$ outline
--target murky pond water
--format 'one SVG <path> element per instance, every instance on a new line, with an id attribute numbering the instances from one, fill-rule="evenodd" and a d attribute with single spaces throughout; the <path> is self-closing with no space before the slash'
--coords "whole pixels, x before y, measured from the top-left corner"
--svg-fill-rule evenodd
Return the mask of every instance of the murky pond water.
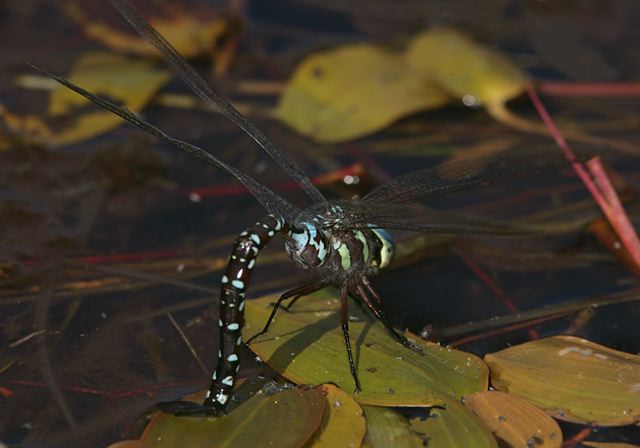
<path id="1" fill-rule="evenodd" d="M 25 64 L 27 60 L 58 73 L 67 73 L 78 59 L 125 39 L 119 50 L 134 50 L 133 35 L 107 3 L 78 7 L 69 2 L 33 1 L 0 3 L 0 344 L 0 441 L 15 446 L 99 446 L 139 435 L 154 404 L 206 388 L 217 350 L 218 283 L 235 236 L 266 213 L 256 201 L 225 174 L 188 157 L 132 127 L 113 125 L 113 131 L 68 143 L 58 130 L 89 126 L 80 115 L 53 118 L 44 125 L 36 120 L 47 115 L 52 84 Z M 271 111 L 289 74 L 307 54 L 336 45 L 365 41 L 401 48 L 412 35 L 430 26 L 452 26 L 503 52 L 533 79 L 559 126 L 615 142 L 601 150 L 632 221 L 638 222 L 637 159 L 639 89 L 629 84 L 639 77 L 640 5 L 630 1 L 549 2 L 533 1 L 450 2 L 438 1 L 250 1 L 189 2 L 135 2 L 145 16 L 161 12 L 172 20 L 176 40 L 185 33 L 179 20 L 189 13 L 214 20 L 215 42 L 192 60 L 195 66 L 307 171 L 329 198 L 361 196 L 386 179 L 454 157 L 491 154 L 495 151 L 551 143 L 551 138 L 540 133 L 527 133 L 496 121 L 480 107 L 466 107 L 458 100 L 436 110 L 408 114 L 378 133 L 344 142 L 321 144 L 300 135 L 273 118 Z M 373 281 L 397 326 L 481 355 L 543 336 L 570 333 L 627 353 L 640 353 L 638 273 L 612 254 L 593 225 L 601 215 L 583 186 L 565 170 L 514 180 L 429 201 L 432 207 L 521 223 L 543 223 L 555 229 L 540 235 L 512 238 L 462 236 L 432 239 L 422 250 L 416 241 L 407 243 L 410 255 Z M 190 98 L 186 88 L 167 75 L 148 95 L 142 115 L 170 134 L 198 144 L 302 206 L 309 205 L 305 197 L 255 144 L 233 125 Z M 292 265 L 277 238 L 260 257 L 249 292 L 251 298 L 299 286 L 307 276 Z M 140 53 L 130 59 L 145 62 L 130 79 L 139 95 L 162 75 L 162 64 Z M 591 440 L 640 442 L 636 426 L 593 430 Z M 277 376 L 244 348 L 240 377 Z M 533 122 L 539 118 L 524 94 L 508 104 L 514 113 Z M 543 312 L 525 326 L 527 313 L 577 300 L 584 300 L 569 311 Z M 566 440 L 583 430 L 579 424 L 561 423 Z M 133 69 L 116 61 L 101 66 L 131 74 Z M 521 313 L 525 316 L 502 326 L 497 318 Z M 609 94 L 599 96 L 593 83 L 607 83 Z M 412 232 L 395 232 L 398 241 L 416 237 Z M 566 93 L 579 82 L 585 89 L 580 95 Z"/>

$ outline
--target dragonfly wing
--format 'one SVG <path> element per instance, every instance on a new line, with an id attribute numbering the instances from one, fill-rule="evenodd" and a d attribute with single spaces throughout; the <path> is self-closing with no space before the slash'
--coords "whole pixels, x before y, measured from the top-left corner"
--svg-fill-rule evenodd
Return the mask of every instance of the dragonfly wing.
<path id="1" fill-rule="evenodd" d="M 190 89 L 204 101 L 211 105 L 223 115 L 239 127 L 265 150 L 269 155 L 291 178 L 299 184 L 314 203 L 327 202 L 320 191 L 314 186 L 309 178 L 298 164 L 285 153 L 281 148 L 266 137 L 256 126 L 216 92 L 211 87 L 204 79 L 188 62 L 184 60 L 169 42 L 161 35 L 144 19 L 134 9 L 126 0 L 112 0 L 112 3 L 125 19 L 135 28 L 137 32 L 156 48 L 165 61 Z"/>
<path id="2" fill-rule="evenodd" d="M 417 231 L 450 234 L 460 234 L 526 235 L 538 232 L 535 227 L 479 218 L 465 215 L 439 211 L 425 207 L 419 204 L 375 204 L 358 201 L 336 201 L 325 206 L 320 205 L 304 210 L 296 222 L 308 221 L 325 222 L 324 227 L 328 229 L 377 228 Z"/>
<path id="3" fill-rule="evenodd" d="M 375 188 L 363 198 L 363 202 L 374 203 L 400 203 L 413 202 L 429 197 L 489 185 L 504 179 L 562 169 L 570 166 L 563 152 L 554 145 L 544 145 L 505 151 L 494 155 L 465 160 L 446 162 L 436 166 L 412 172 L 393 179 Z M 597 152 L 595 147 L 577 147 L 575 151 L 579 160 L 587 159 L 594 156 Z"/>
<path id="4" fill-rule="evenodd" d="M 230 165 L 217 158 L 202 148 L 181 140 L 173 138 L 155 126 L 143 120 L 127 109 L 119 106 L 102 97 L 84 89 L 65 79 L 30 64 L 35 69 L 52 78 L 58 82 L 107 110 L 119 116 L 130 123 L 174 146 L 193 157 L 215 167 L 223 170 L 232 175 L 246 187 L 267 211 L 286 220 L 293 220 L 300 212 L 298 208 L 259 182 Z"/>

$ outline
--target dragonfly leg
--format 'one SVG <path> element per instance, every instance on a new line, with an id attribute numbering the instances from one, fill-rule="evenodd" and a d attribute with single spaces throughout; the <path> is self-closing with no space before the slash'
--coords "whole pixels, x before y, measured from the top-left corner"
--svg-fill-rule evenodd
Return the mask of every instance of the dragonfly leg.
<path id="1" fill-rule="evenodd" d="M 380 297 L 371 285 L 366 277 L 363 277 L 362 282 L 357 287 L 357 294 L 360 299 L 383 324 L 392 336 L 398 340 L 404 346 L 418 352 L 422 352 L 422 348 L 408 340 L 405 336 L 393 327 L 390 322 L 385 308 Z M 373 297 L 375 303 L 369 298 Z"/>
<path id="2" fill-rule="evenodd" d="M 349 333 L 348 314 L 347 300 L 348 298 L 348 289 L 345 284 L 341 289 L 341 324 L 346 346 L 348 359 L 352 375 L 355 382 L 355 392 L 357 393 L 362 391 L 356 366 L 353 357 Z"/>
<path id="3" fill-rule="evenodd" d="M 282 302 L 293 297 L 293 301 L 295 301 L 301 297 L 308 295 L 325 287 L 328 283 L 321 281 L 314 281 L 286 292 L 282 294 L 273 306 L 271 313 L 263 329 L 251 337 L 246 342 L 246 344 L 250 344 L 254 340 L 261 335 L 266 334 L 274 320 L 278 310 L 282 306 Z M 288 308 L 282 307 L 288 310 Z"/>

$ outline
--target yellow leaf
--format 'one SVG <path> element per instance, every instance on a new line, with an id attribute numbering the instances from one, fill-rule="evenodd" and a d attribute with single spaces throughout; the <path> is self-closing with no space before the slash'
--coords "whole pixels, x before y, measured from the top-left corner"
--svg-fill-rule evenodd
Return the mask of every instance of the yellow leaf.
<path id="1" fill-rule="evenodd" d="M 71 81 L 112 101 L 123 105 L 134 112 L 138 112 L 169 79 L 169 72 L 158 69 L 147 61 L 133 60 L 114 54 L 98 52 L 86 54 L 80 57 L 68 76 Z M 98 135 L 113 129 L 123 123 L 122 119 L 108 111 L 102 110 L 86 112 L 82 110 L 88 107 L 90 101 L 61 85 L 57 85 L 51 94 L 49 106 L 49 115 L 58 119 L 73 120 L 69 126 L 59 129 L 53 129 L 53 135 L 47 143 L 58 146 L 75 143 Z"/>
<path id="2" fill-rule="evenodd" d="M 441 395 L 450 395 L 459 398 L 475 391 L 485 390 L 487 386 L 487 370 L 485 365 L 474 355 L 414 339 L 424 352 L 416 352 L 405 347 L 390 336 L 382 324 L 366 315 L 352 302 L 348 312 L 356 320 L 349 323 L 354 356 L 356 361 L 363 390 L 354 396 L 360 403 L 391 406 L 425 406 L 442 403 Z M 253 341 L 250 346 L 268 365 L 288 379 L 299 384 L 333 383 L 350 392 L 354 390 L 354 382 L 348 365 L 344 339 L 340 328 L 339 301 L 334 290 L 329 289 L 301 299 L 289 312 L 281 311 L 267 334 Z M 243 335 L 245 340 L 262 329 L 277 297 L 268 296 L 255 300 L 247 301 L 246 322 Z"/>
<path id="3" fill-rule="evenodd" d="M 559 448 L 562 444 L 562 433 L 558 424 L 549 416 L 541 410 L 514 395 L 496 391 L 484 391 L 468 395 L 465 400 L 465 406 L 475 413 L 491 431 L 500 439 L 506 442 L 509 446 L 518 447 L 533 446 L 541 448 Z"/>
<path id="4" fill-rule="evenodd" d="M 365 446 L 372 448 L 385 448 L 389 447 L 400 448 L 423 448 L 423 441 L 417 434 L 413 432 L 407 420 L 401 415 L 393 409 L 375 406 L 365 405 L 363 408 L 365 412 L 367 428 L 367 432 L 365 440 Z"/>
<path id="5" fill-rule="evenodd" d="M 319 435 L 311 446 L 312 448 L 356 447 L 360 446 L 365 435 L 365 420 L 362 409 L 358 403 L 348 394 L 332 384 L 325 384 L 320 387 L 326 397 L 327 403 L 325 412 Z"/>
<path id="6" fill-rule="evenodd" d="M 298 66 L 282 94 L 275 113 L 277 117 L 302 134 L 323 142 L 338 142 L 370 134 L 386 127 L 400 118 L 415 112 L 439 107 L 449 101 L 448 96 L 411 71 L 404 62 L 402 56 L 376 45 L 361 44 L 344 46 L 311 55 Z"/>
<path id="7" fill-rule="evenodd" d="M 327 401 L 319 388 L 306 389 L 295 388 L 272 394 L 264 392 L 257 394 L 226 415 L 218 418 L 192 417 L 179 417 L 163 413 L 156 414 L 147 427 L 141 439 L 141 447 L 154 447 L 158 448 L 173 447 L 250 447 L 257 446 L 292 447 L 302 447 L 318 432 Z"/>
<path id="8" fill-rule="evenodd" d="M 536 340 L 484 356 L 491 370 L 491 383 L 497 389 L 517 395 L 543 409 L 554 417 L 573 422 L 609 426 L 632 424 L 640 420 L 640 356 L 614 350 L 577 337 L 569 336 L 557 336 Z"/>
<path id="9" fill-rule="evenodd" d="M 455 400 L 448 399 L 444 407 L 430 408 L 428 418 L 415 418 L 410 420 L 412 430 L 420 435 L 427 441 L 429 446 L 438 447 L 461 448 L 498 448 L 498 444 L 488 428 L 470 411 Z"/>
<path id="10" fill-rule="evenodd" d="M 525 73 L 510 62 L 506 57 L 475 42 L 455 30 L 444 28 L 425 31 L 412 39 L 405 53 L 407 64 L 428 80 L 434 82 L 453 96 L 464 100 L 466 104 L 482 104 L 486 105 L 503 104 L 522 93 L 529 82 Z"/>

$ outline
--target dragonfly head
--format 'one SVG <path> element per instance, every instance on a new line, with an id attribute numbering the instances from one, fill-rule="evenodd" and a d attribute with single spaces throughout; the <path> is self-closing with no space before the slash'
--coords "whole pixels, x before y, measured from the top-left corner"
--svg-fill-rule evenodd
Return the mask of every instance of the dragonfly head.
<path id="1" fill-rule="evenodd" d="M 330 244 L 325 233 L 314 225 L 308 222 L 302 222 L 291 227 L 286 237 L 285 246 L 286 251 L 290 258 L 306 269 L 322 266 L 328 258 L 330 248 Z"/>

